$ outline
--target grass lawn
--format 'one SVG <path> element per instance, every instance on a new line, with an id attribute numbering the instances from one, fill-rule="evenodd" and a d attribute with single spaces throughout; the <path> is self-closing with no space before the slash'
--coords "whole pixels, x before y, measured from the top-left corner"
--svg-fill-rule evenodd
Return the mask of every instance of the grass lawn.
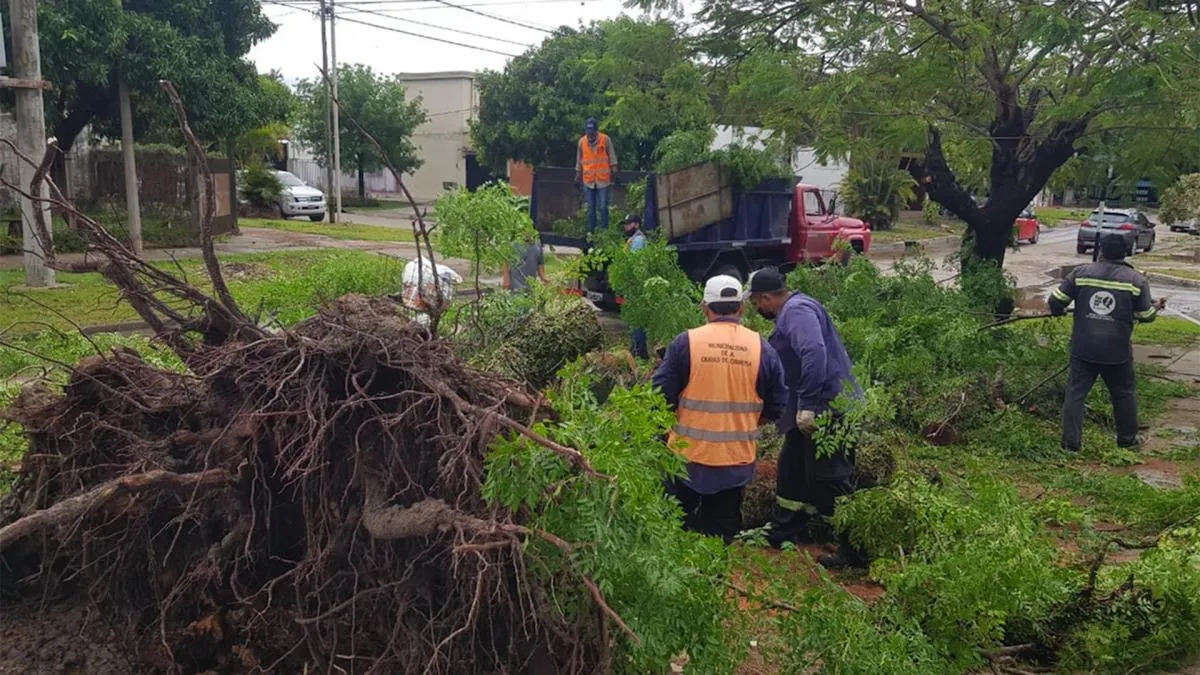
<path id="1" fill-rule="evenodd" d="M 1157 272 L 1162 274 L 1185 279 L 1200 280 L 1200 269 L 1194 268 L 1153 268 L 1145 271 Z"/>
<path id="2" fill-rule="evenodd" d="M 960 236 L 962 229 L 961 224 L 957 223 L 937 227 L 900 221 L 894 224 L 890 230 L 872 231 L 872 242 L 889 242 L 920 241 L 949 236 Z"/>
<path id="3" fill-rule="evenodd" d="M 323 236 L 339 240 L 375 241 L 386 242 L 410 242 L 414 240 L 411 230 L 406 228 L 393 228 L 373 225 L 314 223 L 309 221 L 253 219 L 240 219 L 241 226 L 252 228 L 261 228 Z"/>
<path id="4" fill-rule="evenodd" d="M 1089 215 L 1091 208 L 1071 207 L 1035 207 L 1034 211 L 1040 223 L 1048 227 L 1075 226 Z"/>
<path id="5" fill-rule="evenodd" d="M 72 322 L 83 327 L 140 320 L 128 303 L 120 302 L 117 290 L 97 273 L 59 273 L 57 277 L 61 287 L 32 290 L 21 287 L 24 281 L 23 270 L 0 270 L 0 315 L 4 322 L 0 328 L 5 336 L 26 335 L 49 329 L 72 330 Z M 329 249 L 221 256 L 221 262 L 232 291 L 247 311 L 253 312 L 263 298 L 264 288 L 279 277 L 312 274 L 325 263 L 335 258 L 342 261 L 360 261 L 364 267 L 379 260 L 380 256 L 367 252 L 333 250 Z M 169 262 L 156 263 L 160 267 L 184 276 L 202 289 L 209 289 L 201 258 Z"/>
<path id="6" fill-rule="evenodd" d="M 1200 325 L 1178 317 L 1160 315 L 1156 320 L 1150 323 L 1136 325 L 1133 334 L 1133 343 L 1143 345 L 1186 346 L 1200 341 Z M 1061 319 L 1046 319 L 1054 329 L 1067 336 L 1072 332 L 1073 319 L 1069 314 Z"/>

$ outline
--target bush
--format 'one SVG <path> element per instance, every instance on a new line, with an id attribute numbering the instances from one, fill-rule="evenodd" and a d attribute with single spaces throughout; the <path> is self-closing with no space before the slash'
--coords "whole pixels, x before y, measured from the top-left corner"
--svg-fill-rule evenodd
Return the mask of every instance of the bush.
<path id="1" fill-rule="evenodd" d="M 927 197 L 922 205 L 922 218 L 924 223 L 929 226 L 936 226 L 940 224 L 940 205 L 931 199 Z"/>
<path id="2" fill-rule="evenodd" d="M 283 185 L 273 172 L 262 165 L 254 164 L 245 169 L 240 177 L 239 186 L 241 195 L 253 206 L 260 209 L 269 209 L 278 203 L 279 198 L 283 191 Z"/>
<path id="3" fill-rule="evenodd" d="M 874 230 L 889 230 L 907 203 L 915 197 L 915 183 L 908 173 L 897 168 L 894 162 L 886 156 L 874 158 L 856 158 L 842 182 L 840 190 L 847 213 L 858 217 L 869 223 Z"/>
<path id="4" fill-rule="evenodd" d="M 661 240 L 651 239 L 645 248 L 638 251 L 626 250 L 623 245 L 609 245 L 601 249 L 608 258 L 608 276 L 611 287 L 623 300 L 621 307 L 621 318 L 632 327 L 645 329 L 649 342 L 657 344 L 668 343 L 681 332 L 702 324 L 704 320 L 700 305 L 702 296 L 700 287 L 689 278 L 679 265 L 677 254 Z"/>

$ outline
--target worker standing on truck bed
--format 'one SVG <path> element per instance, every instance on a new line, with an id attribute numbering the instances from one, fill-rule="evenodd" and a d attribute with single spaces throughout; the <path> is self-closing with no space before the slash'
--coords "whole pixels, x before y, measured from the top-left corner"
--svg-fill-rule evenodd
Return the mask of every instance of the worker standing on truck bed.
<path id="1" fill-rule="evenodd" d="M 812 541 L 815 533 L 827 527 L 839 497 L 853 493 L 854 488 L 856 439 L 842 439 L 830 455 L 819 457 L 815 437 L 819 416 L 829 412 L 835 426 L 843 416 L 831 406 L 845 387 L 850 387 L 861 397 L 861 390 L 851 372 L 851 361 L 827 312 L 818 301 L 802 293 L 788 293 L 783 275 L 774 269 L 764 269 L 753 274 L 749 286 L 751 301 L 763 317 L 776 322 L 776 330 L 768 340 L 778 353 L 784 369 L 789 394 L 787 407 L 776 426 L 785 439 L 778 463 L 775 509 L 767 539 L 776 548 L 786 542 Z M 861 555 L 842 535 L 838 552 L 817 559 L 825 567 L 843 567 L 865 563 Z M 822 520 L 812 518 L 813 509 Z"/>
<path id="2" fill-rule="evenodd" d="M 631 214 L 624 220 L 624 231 L 626 239 L 626 249 L 632 252 L 641 251 L 647 244 L 647 238 L 641 230 L 641 217 L 636 214 Z M 633 328 L 631 332 L 631 352 L 634 357 L 641 359 L 649 359 L 649 352 L 645 328 Z"/>
<path id="3" fill-rule="evenodd" d="M 575 181 L 583 187 L 587 210 L 588 234 L 594 232 L 597 227 L 597 213 L 599 216 L 601 229 L 607 229 L 609 222 L 609 187 L 617 176 L 618 168 L 616 153 L 610 138 L 606 134 L 599 132 L 595 118 L 588 118 L 585 124 L 585 134 L 578 142 Z"/>
<path id="4" fill-rule="evenodd" d="M 1056 316 L 1064 315 L 1069 305 L 1074 302 L 1074 321 L 1070 349 L 1070 366 L 1062 420 L 1062 446 L 1075 453 L 1081 449 L 1083 419 L 1086 399 L 1097 377 L 1102 377 L 1109 392 L 1117 428 L 1117 442 L 1120 447 L 1134 448 L 1139 446 L 1134 364 L 1131 340 L 1134 322 L 1150 322 L 1156 318 L 1157 311 L 1165 307 L 1165 297 L 1156 303 L 1152 301 L 1148 280 L 1125 261 L 1127 246 L 1121 235 L 1106 235 L 1099 240 L 1099 260 L 1073 269 L 1048 298 L 1049 310 Z"/>
<path id="5" fill-rule="evenodd" d="M 685 514 L 684 528 L 731 541 L 741 528 L 741 511 L 745 487 L 755 476 L 758 430 L 762 420 L 777 420 L 786 402 L 783 371 L 778 355 L 761 336 L 740 324 L 744 295 L 739 279 L 722 275 L 709 279 L 704 289 L 703 308 L 708 324 L 681 334 L 670 345 L 652 380 L 677 413 L 677 423 L 668 437 L 668 445 L 687 459 L 687 477 L 669 481 L 667 491 L 679 500 Z"/>

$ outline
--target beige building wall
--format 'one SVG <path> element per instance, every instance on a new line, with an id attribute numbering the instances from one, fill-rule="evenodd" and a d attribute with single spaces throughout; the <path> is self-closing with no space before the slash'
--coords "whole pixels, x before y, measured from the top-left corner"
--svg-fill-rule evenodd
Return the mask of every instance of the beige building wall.
<path id="1" fill-rule="evenodd" d="M 474 72 L 440 72 L 435 73 L 402 73 L 397 76 L 405 83 L 409 100 L 420 95 L 428 120 L 414 132 L 413 141 L 425 163 L 406 181 L 415 198 L 420 201 L 433 201 L 450 185 L 466 185 L 466 151 L 470 148 L 469 123 L 477 116 L 478 98 Z"/>

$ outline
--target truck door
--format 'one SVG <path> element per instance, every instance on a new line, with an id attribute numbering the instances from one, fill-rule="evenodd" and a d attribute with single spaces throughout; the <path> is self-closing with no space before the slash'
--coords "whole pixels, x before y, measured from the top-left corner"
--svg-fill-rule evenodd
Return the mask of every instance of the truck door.
<path id="1" fill-rule="evenodd" d="M 805 260 L 811 260 L 827 258 L 831 255 L 833 238 L 837 230 L 834 219 L 830 218 L 826 211 L 824 201 L 818 191 L 809 188 L 802 193 L 802 206 L 804 213 L 802 224 L 805 230 L 803 256 Z"/>

